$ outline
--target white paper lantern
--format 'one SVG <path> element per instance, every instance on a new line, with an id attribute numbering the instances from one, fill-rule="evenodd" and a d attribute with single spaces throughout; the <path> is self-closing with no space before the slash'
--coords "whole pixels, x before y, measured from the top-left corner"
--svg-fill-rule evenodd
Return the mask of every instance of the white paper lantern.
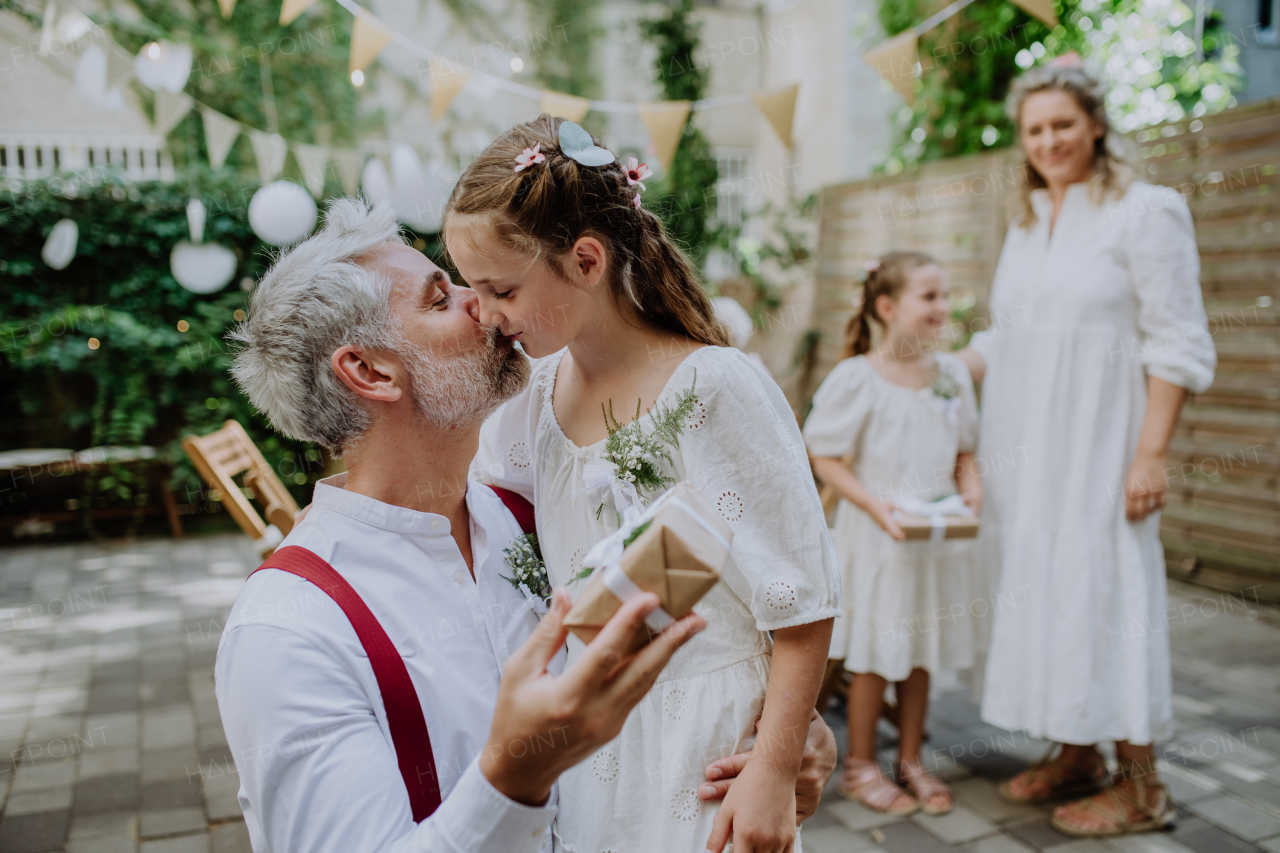
<path id="1" fill-rule="evenodd" d="M 42 249 L 41 257 L 48 266 L 56 270 L 61 270 L 67 267 L 75 256 L 78 239 L 78 226 L 72 219 L 61 219 L 52 229 Z"/>
<path id="2" fill-rule="evenodd" d="M 81 54 L 77 61 L 74 73 L 76 89 L 81 98 L 97 107 L 118 111 L 124 109 L 124 100 L 121 92 L 118 88 L 107 91 L 107 56 L 99 45 L 91 44 Z"/>
<path id="3" fill-rule="evenodd" d="M 258 237 L 270 245 L 283 246 L 295 243 L 309 236 L 315 226 L 317 218 L 317 205 L 306 189 L 294 183 L 282 180 L 265 185 L 256 192 L 250 202 L 248 213 L 251 228 Z"/>
<path id="4" fill-rule="evenodd" d="M 213 293 L 223 288 L 235 276 L 237 261 L 235 253 L 222 245 L 211 243 L 198 245 L 185 240 L 177 243 L 171 253 L 170 262 L 172 274 L 181 286 L 190 291 L 199 294 Z"/>
<path id="5" fill-rule="evenodd" d="M 135 58 L 134 65 L 136 75 L 141 83 L 154 91 L 163 89 L 176 93 L 183 90 L 190 74 L 193 53 L 189 45 L 178 45 L 165 41 L 159 41 L 144 45 Z"/>

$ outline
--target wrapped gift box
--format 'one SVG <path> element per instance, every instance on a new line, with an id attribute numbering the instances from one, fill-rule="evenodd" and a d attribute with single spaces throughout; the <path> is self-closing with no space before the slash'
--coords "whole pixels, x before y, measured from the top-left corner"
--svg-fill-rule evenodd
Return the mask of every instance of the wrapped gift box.
<path id="1" fill-rule="evenodd" d="M 945 527 L 937 538 L 946 539 L 976 538 L 979 530 L 979 519 L 973 516 L 942 516 Z M 898 515 L 895 519 L 905 534 L 907 540 L 927 540 L 935 537 L 933 520 L 929 517 L 920 516 Z"/>
<path id="2" fill-rule="evenodd" d="M 565 626 L 585 643 L 590 643 L 631 594 L 654 592 L 661 600 L 661 612 L 654 613 L 632 641 L 630 652 L 643 647 L 661 627 L 664 613 L 674 620 L 688 614 L 702 597 L 717 583 L 728 557 L 733 534 L 729 526 L 691 484 L 680 483 L 653 502 L 645 513 L 596 545 L 583 561 L 595 569 L 565 620 Z M 609 574 L 619 569 L 624 578 Z"/>

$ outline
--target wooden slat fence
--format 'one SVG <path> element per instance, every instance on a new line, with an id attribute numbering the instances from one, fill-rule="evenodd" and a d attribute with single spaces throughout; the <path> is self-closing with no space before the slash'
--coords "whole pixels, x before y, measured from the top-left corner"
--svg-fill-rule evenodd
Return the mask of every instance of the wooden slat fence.
<path id="1" fill-rule="evenodd" d="M 1280 99 L 1233 108 L 1213 116 L 1148 129 L 1133 136 L 1141 179 L 1176 187 L 1186 197 L 1195 220 L 1202 265 L 1202 288 L 1220 364 L 1212 388 L 1192 398 L 1184 412 L 1171 451 L 1171 499 L 1161 524 L 1170 574 L 1257 600 L 1280 602 Z M 825 190 L 822 194 L 814 325 L 821 332 L 816 369 L 803 393 L 807 398 L 836 361 L 865 261 L 895 248 L 927 251 L 948 266 L 960 305 L 972 296 L 973 316 L 965 321 L 973 331 L 993 322 L 986 310 L 989 289 L 1021 176 L 1017 152 L 1003 151 L 930 164 L 895 177 L 878 177 Z"/>

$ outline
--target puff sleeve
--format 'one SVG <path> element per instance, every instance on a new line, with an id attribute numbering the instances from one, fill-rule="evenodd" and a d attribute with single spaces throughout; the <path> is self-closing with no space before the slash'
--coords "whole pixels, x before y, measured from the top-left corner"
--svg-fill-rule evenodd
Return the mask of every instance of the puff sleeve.
<path id="1" fill-rule="evenodd" d="M 808 451 L 814 456 L 840 458 L 856 450 L 872 409 L 873 397 L 869 386 L 871 368 L 864 358 L 848 358 L 837 363 L 815 392 L 812 408 L 805 423 L 803 434 Z"/>
<path id="2" fill-rule="evenodd" d="M 1126 204 L 1125 259 L 1138 305 L 1137 323 L 1139 332 L 1140 358 L 1148 374 L 1199 394 L 1212 384 L 1217 357 L 1208 327 L 1199 280 L 1200 263 L 1191 214 L 1181 195 L 1171 188 L 1135 185 Z"/>
<path id="3" fill-rule="evenodd" d="M 739 351 L 708 346 L 699 360 L 695 386 L 697 402 L 680 443 L 685 475 L 719 511 L 734 531 L 730 562 L 723 574 L 724 581 L 751 610 L 759 631 L 775 630 L 833 618 L 839 614 L 840 577 L 835 554 L 794 414 L 776 383 Z"/>

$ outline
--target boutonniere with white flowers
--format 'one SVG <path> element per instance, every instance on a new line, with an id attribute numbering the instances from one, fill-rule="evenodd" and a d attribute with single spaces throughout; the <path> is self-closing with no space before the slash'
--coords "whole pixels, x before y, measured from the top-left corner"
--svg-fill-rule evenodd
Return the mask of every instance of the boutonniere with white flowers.
<path id="1" fill-rule="evenodd" d="M 512 572 L 511 576 L 500 575 L 523 595 L 538 615 L 544 614 L 548 611 L 552 590 L 551 585 L 536 533 L 528 533 L 517 537 L 509 547 L 503 551 L 505 562 Z"/>

